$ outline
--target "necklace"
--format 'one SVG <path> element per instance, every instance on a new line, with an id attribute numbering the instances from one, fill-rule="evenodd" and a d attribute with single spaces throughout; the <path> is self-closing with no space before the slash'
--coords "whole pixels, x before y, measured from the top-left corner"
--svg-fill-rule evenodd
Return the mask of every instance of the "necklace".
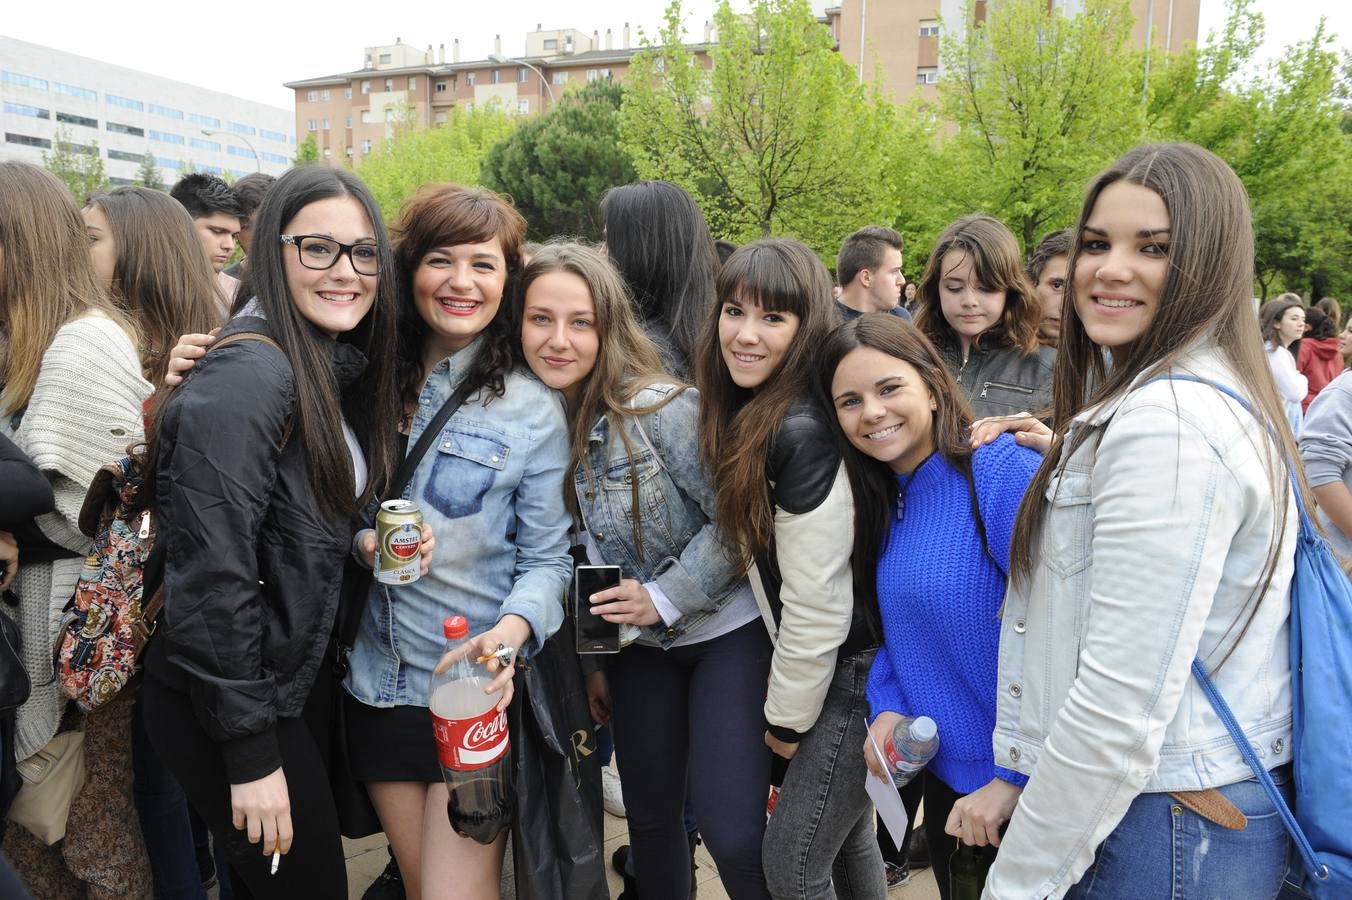
<path id="1" fill-rule="evenodd" d="M 920 470 L 935 454 L 937 450 L 927 455 L 907 476 L 905 482 L 899 484 L 896 513 L 896 521 L 900 521 L 904 518 L 905 504 L 905 497 L 908 490 L 916 475 Z"/>

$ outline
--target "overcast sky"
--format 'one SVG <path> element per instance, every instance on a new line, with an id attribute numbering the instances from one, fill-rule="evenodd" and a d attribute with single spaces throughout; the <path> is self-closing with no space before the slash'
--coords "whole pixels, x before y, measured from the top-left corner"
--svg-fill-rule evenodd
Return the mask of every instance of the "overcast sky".
<path id="1" fill-rule="evenodd" d="M 498 4 L 401 2 L 319 3 L 248 0 L 202 5 L 174 0 L 143 0 L 122 4 L 76 0 L 51 3 L 10 0 L 0 21 L 1 34 L 291 109 L 294 97 L 281 83 L 359 69 L 364 46 L 402 41 L 421 47 L 446 43 L 449 60 L 452 38 L 460 38 L 462 59 L 483 58 L 493 50 L 494 34 L 501 34 L 504 55 L 522 54 L 525 34 L 541 24 L 545 29 L 574 28 L 587 33 L 612 29 L 618 48 L 626 20 L 632 25 L 632 44 L 637 45 L 639 27 L 654 35 L 668 0 L 590 0 L 569 5 L 553 0 L 509 0 Z M 1346 0 L 1254 0 L 1265 17 L 1268 38 L 1262 54 L 1275 57 L 1284 46 L 1311 35 L 1320 15 L 1326 15 L 1341 47 L 1352 48 L 1352 4 Z M 715 0 L 685 0 L 687 26 L 695 40 L 702 38 L 703 24 L 715 8 Z M 1200 39 L 1223 22 L 1224 0 L 1203 0 Z M 819 11 L 831 3 L 818 0 Z"/>

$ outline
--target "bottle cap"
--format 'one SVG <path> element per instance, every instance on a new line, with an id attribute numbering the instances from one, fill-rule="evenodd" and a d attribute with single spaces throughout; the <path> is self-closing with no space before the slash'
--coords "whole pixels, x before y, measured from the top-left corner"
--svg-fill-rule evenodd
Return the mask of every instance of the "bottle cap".
<path id="1" fill-rule="evenodd" d="M 451 616 L 446 618 L 443 625 L 444 634 L 447 640 L 454 640 L 466 638 L 469 632 L 466 618 L 462 616 Z"/>
<path id="2" fill-rule="evenodd" d="M 919 716 L 911 723 L 909 731 L 910 737 L 917 742 L 926 742 L 934 739 L 937 735 L 937 726 L 933 719 L 926 716 Z"/>

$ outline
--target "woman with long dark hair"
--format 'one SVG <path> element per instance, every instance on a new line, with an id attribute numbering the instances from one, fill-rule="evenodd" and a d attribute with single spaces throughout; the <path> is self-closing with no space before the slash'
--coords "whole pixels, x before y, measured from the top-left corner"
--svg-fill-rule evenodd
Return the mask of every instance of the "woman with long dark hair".
<path id="1" fill-rule="evenodd" d="M 1260 331 L 1269 365 L 1284 406 L 1294 436 L 1300 437 L 1304 414 L 1302 404 L 1308 392 L 1308 379 L 1297 370 L 1295 355 L 1305 332 L 1305 311 L 1298 299 L 1284 300 L 1279 298 L 1264 305 L 1260 312 Z"/>
<path id="2" fill-rule="evenodd" d="M 218 344 L 160 404 L 152 452 L 158 541 L 167 547 L 163 615 L 146 657 L 145 718 L 151 741 L 227 853 L 235 885 L 257 897 L 344 896 L 346 877 L 337 817 L 327 775 L 329 679 L 324 666 L 357 512 L 386 489 L 393 467 L 395 293 L 389 273 L 392 257 L 379 209 L 363 183 L 343 170 L 303 166 L 280 177 L 256 214 L 250 266 L 235 308 Z M 262 335 L 229 342 L 232 334 Z M 273 869 L 275 851 L 286 857 Z"/>

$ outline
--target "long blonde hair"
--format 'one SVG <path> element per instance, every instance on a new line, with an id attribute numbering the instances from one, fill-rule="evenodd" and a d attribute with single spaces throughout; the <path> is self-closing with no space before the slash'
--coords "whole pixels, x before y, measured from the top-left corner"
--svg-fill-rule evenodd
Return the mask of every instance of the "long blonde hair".
<path id="1" fill-rule="evenodd" d="M 0 326 L 8 345 L 0 380 L 4 386 L 0 396 L 0 413 L 11 415 L 27 406 L 35 388 L 43 356 L 62 326 L 94 309 L 102 312 L 123 328 L 138 346 L 136 328 L 103 293 L 91 263 L 86 226 L 74 201 L 64 185 L 50 172 L 28 163 L 13 161 L 0 163 Z"/>
<path id="2" fill-rule="evenodd" d="M 518 279 L 511 308 L 515 333 L 519 339 L 528 288 L 535 280 L 549 273 L 568 272 L 585 281 L 595 309 L 595 327 L 599 345 L 593 370 L 585 377 L 575 410 L 569 410 L 570 458 L 564 485 L 565 501 L 575 517 L 581 516 L 573 475 L 581 467 L 590 492 L 596 479 L 588 458 L 589 436 L 597 420 L 605 417 L 611 435 L 619 435 L 632 468 L 635 449 L 625 427 L 625 418 L 650 414 L 673 400 L 686 387 L 664 370 L 659 350 L 640 325 L 624 280 L 605 256 L 582 243 L 561 241 L 547 244 L 534 254 Z M 677 386 L 657 403 L 634 407 L 633 401 L 644 388 L 659 384 Z M 642 560 L 641 511 L 638 499 L 638 478 L 629 479 L 633 492 L 633 533 L 635 549 Z"/>

